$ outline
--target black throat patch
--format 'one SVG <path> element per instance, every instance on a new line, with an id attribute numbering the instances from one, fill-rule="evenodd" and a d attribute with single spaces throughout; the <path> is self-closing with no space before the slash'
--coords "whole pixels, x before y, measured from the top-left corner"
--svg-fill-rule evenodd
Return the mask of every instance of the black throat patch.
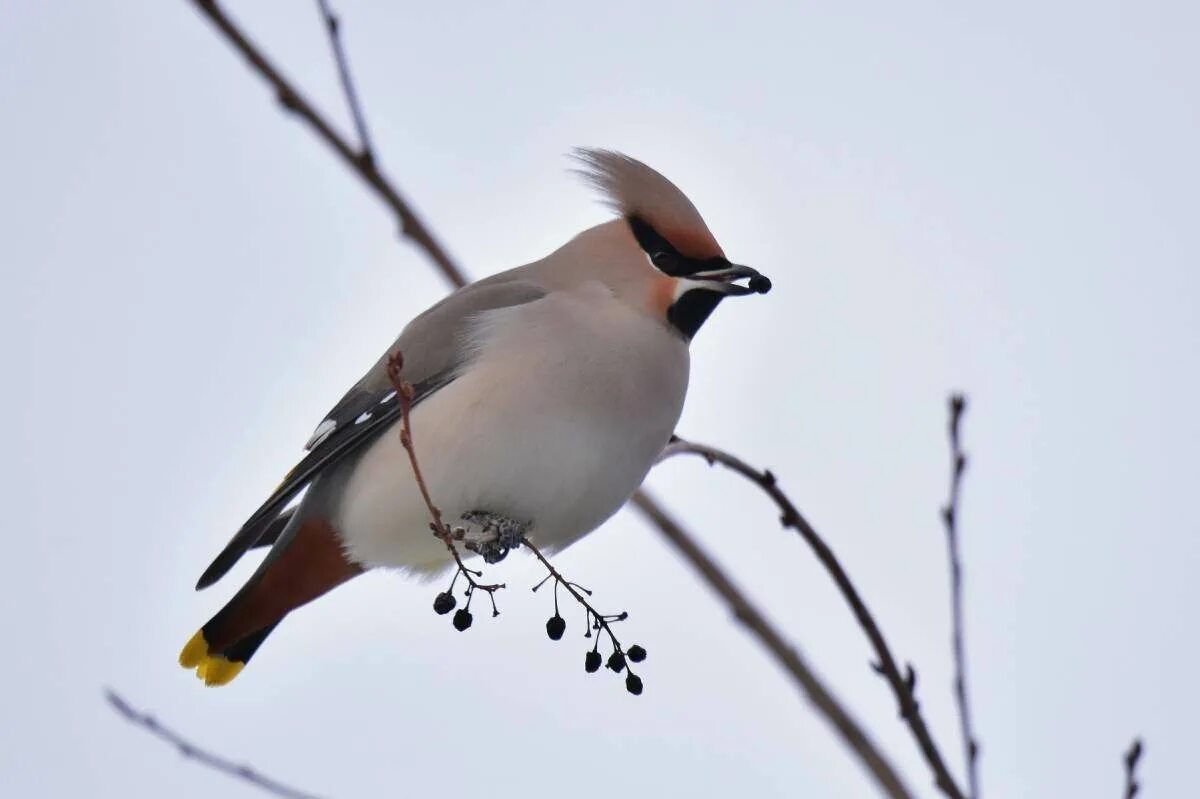
<path id="1" fill-rule="evenodd" d="M 724 297 L 721 293 L 704 289 L 692 289 L 685 292 L 668 308 L 667 315 L 668 322 L 690 341 Z"/>

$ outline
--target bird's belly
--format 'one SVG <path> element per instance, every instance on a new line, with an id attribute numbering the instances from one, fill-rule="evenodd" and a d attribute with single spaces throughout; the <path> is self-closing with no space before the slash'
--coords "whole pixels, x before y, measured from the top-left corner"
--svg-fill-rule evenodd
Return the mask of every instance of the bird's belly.
<path id="1" fill-rule="evenodd" d="M 687 378 L 686 351 L 682 364 L 649 358 L 644 368 L 624 357 L 575 359 L 569 363 L 527 363 L 524 370 L 485 360 L 420 404 L 412 412 L 413 440 L 431 497 L 448 523 L 470 510 L 489 511 L 532 523 L 531 540 L 548 550 L 560 549 L 590 532 L 619 508 L 639 485 L 673 431 L 681 409 Z M 448 550 L 430 533 L 428 513 L 416 487 L 396 425 L 367 449 L 350 476 L 339 510 L 339 525 L 351 556 L 366 564 L 402 567 L 423 573 L 436 570 L 448 563 Z"/>

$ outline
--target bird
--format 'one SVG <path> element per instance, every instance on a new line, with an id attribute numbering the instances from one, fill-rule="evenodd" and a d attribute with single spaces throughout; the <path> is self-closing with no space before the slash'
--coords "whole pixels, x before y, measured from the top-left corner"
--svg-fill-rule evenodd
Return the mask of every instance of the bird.
<path id="1" fill-rule="evenodd" d="M 547 552 L 559 551 L 597 528 L 632 496 L 670 439 L 683 409 L 690 368 L 689 344 L 723 299 L 769 292 L 771 280 L 752 268 L 730 262 L 691 200 L 667 178 L 640 161 L 612 150 L 580 148 L 572 152 L 574 171 L 598 192 L 615 217 L 579 233 L 548 256 L 462 287 L 411 320 L 393 344 L 317 425 L 303 457 L 198 578 L 197 591 L 213 585 L 250 549 L 271 547 L 246 584 L 184 645 L 178 662 L 212 687 L 235 679 L 275 627 L 291 612 L 370 569 L 389 568 L 426 580 L 454 564 L 445 542 L 436 538 L 400 437 L 402 402 L 388 372 L 389 357 L 401 353 L 410 394 L 412 441 L 429 493 L 453 528 L 503 530 L 511 547 L 524 537 Z"/>

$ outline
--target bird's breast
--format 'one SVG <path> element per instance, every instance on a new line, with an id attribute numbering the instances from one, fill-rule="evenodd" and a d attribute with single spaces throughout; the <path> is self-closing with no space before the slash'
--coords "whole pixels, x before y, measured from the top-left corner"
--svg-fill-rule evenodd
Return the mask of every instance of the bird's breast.
<path id="1" fill-rule="evenodd" d="M 687 345 L 664 326 L 612 298 L 607 292 L 591 290 L 569 294 L 557 292 L 531 304 L 489 312 L 478 317 L 469 339 L 475 354 L 457 379 L 418 405 L 412 415 L 414 445 L 433 499 L 448 520 L 470 510 L 488 510 L 533 523 L 532 539 L 550 549 L 562 548 L 593 529 L 616 511 L 639 485 L 673 431 L 681 412 L 688 379 Z M 428 515 L 415 489 L 407 456 L 395 430 L 386 433 L 364 453 L 349 481 L 341 507 L 341 527 L 352 555 L 365 562 L 429 569 L 445 563 L 445 548 L 428 533 Z"/>

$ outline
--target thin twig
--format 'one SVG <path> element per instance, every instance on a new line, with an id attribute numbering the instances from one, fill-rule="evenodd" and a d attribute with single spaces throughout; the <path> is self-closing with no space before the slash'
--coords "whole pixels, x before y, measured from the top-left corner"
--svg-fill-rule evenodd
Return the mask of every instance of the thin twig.
<path id="1" fill-rule="evenodd" d="M 375 160 L 374 151 L 366 124 L 365 119 L 351 75 L 341 39 L 340 30 L 340 20 L 334 13 L 326 0 L 317 0 L 318 8 L 326 27 L 341 83 L 359 140 L 359 158 L 367 164 L 373 164 Z"/>
<path id="2" fill-rule="evenodd" d="M 431 518 L 430 526 L 434 534 L 443 542 L 455 561 L 459 572 L 466 578 L 472 591 L 479 590 L 486 592 L 492 600 L 494 615 L 499 615 L 495 606 L 494 595 L 496 591 L 505 588 L 505 584 L 485 584 L 477 582 L 475 577 L 482 577 L 482 572 L 465 566 L 455 545 L 453 533 L 443 520 L 440 510 L 433 502 L 417 458 L 413 439 L 410 415 L 414 388 L 402 378 L 403 354 L 397 351 L 389 355 L 387 366 L 388 377 L 397 393 L 401 411 L 400 441 L 407 453 L 412 471 L 419 490 Z"/>
<path id="3" fill-rule="evenodd" d="M 306 122 L 321 139 L 336 152 L 351 170 L 391 209 L 398 221 L 400 233 L 424 250 L 444 276 L 456 286 L 464 286 L 467 281 L 464 274 L 392 183 L 380 172 L 374 160 L 361 158 L 354 148 L 315 108 L 312 104 L 266 57 L 259 49 L 219 6 L 216 0 L 188 0 L 203 13 L 245 58 L 253 69 L 272 86 L 282 106 Z"/>
<path id="4" fill-rule="evenodd" d="M 958 510 L 962 476 L 968 462 L 961 448 L 959 427 L 966 405 L 965 396 L 955 393 L 949 399 L 948 434 L 952 458 L 949 498 L 941 513 L 946 531 L 948 556 L 951 579 L 952 639 L 955 674 L 954 688 L 959 715 L 961 734 L 971 799 L 980 799 L 977 762 L 979 748 L 972 726 L 969 701 L 964 635 L 962 572 L 957 525 Z"/>
<path id="5" fill-rule="evenodd" d="M 660 456 L 659 462 L 676 455 L 691 454 L 701 456 L 710 464 L 720 464 L 756 484 L 774 501 L 781 513 L 780 524 L 799 533 L 832 578 L 870 642 L 879 660 L 871 666 L 885 678 L 897 700 L 900 714 L 908 726 L 922 754 L 934 775 L 937 786 L 949 798 L 964 799 L 962 792 L 950 773 L 923 717 L 914 694 L 916 676 L 912 664 L 907 664 L 903 675 L 878 625 L 834 553 L 778 485 L 775 475 L 770 470 L 759 470 L 737 457 L 718 448 L 675 437 Z"/>
<path id="6" fill-rule="evenodd" d="M 583 607 L 589 616 L 588 623 L 592 624 L 591 619 L 595 619 L 595 629 L 601 630 L 607 634 L 615 652 L 619 656 L 627 672 L 635 676 L 629 659 L 619 640 L 613 631 L 610 622 L 625 620 L 629 615 L 624 612 L 614 615 L 601 614 L 580 592 L 578 585 L 566 579 L 534 545 L 526 538 L 522 538 L 522 544 L 531 551 L 548 571 L 551 578 L 556 581 L 556 587 L 560 585 L 565 588 L 576 601 Z M 641 692 L 641 684 L 639 679 L 636 694 Z M 600 642 L 597 635 L 597 648 Z M 541 583 L 532 590 L 537 590 Z"/>
<path id="7" fill-rule="evenodd" d="M 259 773 L 247 765 L 239 764 L 205 750 L 160 723 L 150 714 L 137 711 L 122 697 L 111 689 L 105 689 L 105 697 L 110 706 L 127 721 L 174 746 L 182 756 L 195 761 L 199 764 L 254 786 L 270 794 L 287 799 L 318 799 L 315 795 L 292 788 Z"/>
<path id="8" fill-rule="evenodd" d="M 1141 788 L 1137 778 L 1136 769 L 1144 750 L 1143 744 L 1140 738 L 1135 738 L 1123 759 L 1125 768 L 1125 784 L 1124 799 L 1134 799 Z"/>
<path id="9" fill-rule="evenodd" d="M 785 641 L 780 634 L 723 571 L 664 509 L 635 495 L 632 503 L 654 523 L 685 558 L 694 565 L 711 587 L 721 596 L 737 618 L 768 650 L 796 681 L 809 699 L 833 726 L 844 742 L 868 769 L 885 794 L 896 799 L 903 797 L 911 799 L 912 795 L 888 760 L 844 707 L 823 684 L 796 649 Z"/>

